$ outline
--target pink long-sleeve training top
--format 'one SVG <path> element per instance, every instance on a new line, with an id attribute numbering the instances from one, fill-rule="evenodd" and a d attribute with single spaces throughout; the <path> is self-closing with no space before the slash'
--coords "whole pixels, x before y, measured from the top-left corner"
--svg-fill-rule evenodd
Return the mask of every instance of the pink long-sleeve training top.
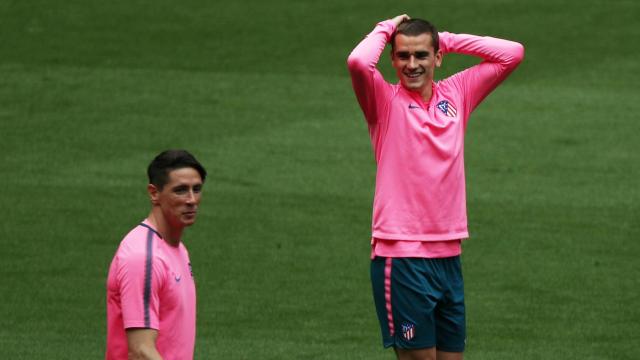
<path id="1" fill-rule="evenodd" d="M 397 27 L 389 20 L 380 23 L 349 55 L 348 64 L 354 90 L 367 122 L 377 167 L 372 223 L 373 255 L 393 257 L 446 257 L 460 254 L 460 239 L 468 238 L 464 162 L 464 135 L 469 116 L 479 103 L 517 67 L 524 55 L 524 47 L 516 42 L 489 37 L 439 32 L 440 48 L 443 53 L 457 53 L 477 56 L 483 59 L 481 63 L 434 83 L 431 99 L 425 102 L 419 93 L 407 90 L 400 84 L 387 83 L 376 67 L 381 54 Z"/>

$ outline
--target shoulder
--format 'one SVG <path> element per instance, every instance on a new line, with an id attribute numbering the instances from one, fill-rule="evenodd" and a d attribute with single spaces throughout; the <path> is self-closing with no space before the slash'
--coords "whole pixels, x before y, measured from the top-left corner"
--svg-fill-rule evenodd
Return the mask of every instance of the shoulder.
<path id="1" fill-rule="evenodd" d="M 164 264 L 163 240 L 153 231 L 146 227 L 142 226 L 136 226 L 124 237 L 120 244 L 115 256 L 117 262 L 120 266 L 133 267 L 145 266 L 152 263 L 154 268 Z"/>
<path id="2" fill-rule="evenodd" d="M 135 256 L 141 254 L 146 254 L 148 249 L 149 241 L 153 242 L 153 233 L 150 232 L 150 230 L 142 226 L 136 226 L 127 233 L 122 240 L 119 246 L 118 250 L 117 255 L 126 257 Z"/>
<path id="3" fill-rule="evenodd" d="M 455 88 L 456 83 L 458 82 L 461 75 L 463 73 L 469 69 L 465 69 L 451 75 L 436 82 L 435 81 L 436 89 L 439 91 L 450 91 Z"/>
<path id="4" fill-rule="evenodd" d="M 444 96 L 450 98 L 460 98 L 465 96 L 468 91 L 467 86 L 465 86 L 465 77 L 469 76 L 467 74 L 470 69 L 465 69 L 450 76 L 436 82 L 436 93 Z"/>
<path id="5" fill-rule="evenodd" d="M 188 254 L 187 255 L 189 254 L 187 247 L 183 244 L 185 243 L 180 242 L 179 247 L 179 251 L 184 254 Z"/>

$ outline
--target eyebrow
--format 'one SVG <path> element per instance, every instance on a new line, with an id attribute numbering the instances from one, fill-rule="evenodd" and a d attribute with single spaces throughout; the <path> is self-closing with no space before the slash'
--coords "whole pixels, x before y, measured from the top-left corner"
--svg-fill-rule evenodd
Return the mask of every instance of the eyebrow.
<path id="1" fill-rule="evenodd" d="M 188 184 L 178 184 L 172 187 L 171 189 L 174 190 L 182 189 L 197 188 L 201 188 L 203 185 L 203 183 L 197 183 L 192 185 Z"/>
<path id="2" fill-rule="evenodd" d="M 412 53 L 408 51 L 398 51 L 397 50 L 396 55 L 401 56 L 409 56 L 413 54 L 414 55 L 417 57 L 425 57 L 429 56 L 430 52 L 428 51 L 416 51 Z"/>

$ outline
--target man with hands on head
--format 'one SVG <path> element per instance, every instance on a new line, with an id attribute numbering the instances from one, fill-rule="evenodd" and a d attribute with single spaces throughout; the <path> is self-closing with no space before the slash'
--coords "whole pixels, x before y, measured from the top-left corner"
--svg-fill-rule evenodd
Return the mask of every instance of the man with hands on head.
<path id="1" fill-rule="evenodd" d="M 357 45 L 348 58 L 348 66 L 357 99 L 366 119 L 377 168 L 372 220 L 371 281 L 384 347 L 394 347 L 398 359 L 427 359 L 450 360 L 462 359 L 466 340 L 465 310 L 460 256 L 462 240 L 468 238 L 464 165 L 464 136 L 470 114 L 490 92 L 498 86 L 522 61 L 525 51 L 520 43 L 494 38 L 437 31 L 431 23 L 404 14 L 379 23 L 369 35 Z M 434 81 L 434 70 L 441 65 L 445 53 L 457 53 L 480 57 L 482 62 L 440 81 Z M 391 61 L 400 81 L 397 85 L 386 82 L 376 66 L 387 43 L 391 43 Z"/>

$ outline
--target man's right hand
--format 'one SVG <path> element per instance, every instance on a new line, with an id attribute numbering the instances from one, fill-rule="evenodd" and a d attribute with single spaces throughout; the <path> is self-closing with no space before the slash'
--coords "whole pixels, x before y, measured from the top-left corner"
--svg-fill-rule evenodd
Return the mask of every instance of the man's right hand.
<path id="1" fill-rule="evenodd" d="M 410 20 L 410 17 L 406 14 L 401 14 L 403 15 L 399 15 L 391 19 L 391 21 L 393 21 L 396 27 L 400 25 L 403 22 L 407 20 Z"/>

